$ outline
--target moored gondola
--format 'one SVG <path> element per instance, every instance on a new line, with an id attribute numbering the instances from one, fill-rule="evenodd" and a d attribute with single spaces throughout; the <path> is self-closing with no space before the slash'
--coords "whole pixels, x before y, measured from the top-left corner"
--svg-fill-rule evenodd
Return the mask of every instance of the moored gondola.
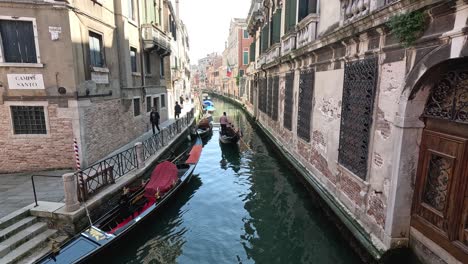
<path id="1" fill-rule="evenodd" d="M 145 185 L 134 190 L 125 189 L 119 204 L 91 226 L 58 249 L 45 256 L 36 263 L 82 263 L 87 262 L 94 257 L 104 251 L 110 249 L 134 229 L 156 212 L 191 178 L 200 157 L 202 149 L 202 142 L 199 137 L 184 162 L 177 162 L 178 158 L 172 161 L 165 161 L 157 165 L 153 171 L 149 180 Z"/>
<path id="2" fill-rule="evenodd" d="M 193 128 L 191 132 L 192 136 L 197 136 L 197 135 L 202 138 L 204 138 L 208 136 L 212 131 L 213 126 L 212 121 L 212 117 L 210 116 L 206 116 L 200 120 L 196 127 Z"/>

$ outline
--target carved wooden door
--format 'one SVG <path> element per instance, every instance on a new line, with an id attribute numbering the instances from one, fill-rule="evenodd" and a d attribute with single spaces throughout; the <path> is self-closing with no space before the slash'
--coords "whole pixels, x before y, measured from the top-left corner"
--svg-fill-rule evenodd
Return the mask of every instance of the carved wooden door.
<path id="1" fill-rule="evenodd" d="M 464 263 L 468 263 L 468 69 L 458 69 L 453 71 L 448 71 L 432 89 L 424 114 L 426 125 L 422 136 L 413 203 L 411 225 L 442 247 L 455 257 Z"/>

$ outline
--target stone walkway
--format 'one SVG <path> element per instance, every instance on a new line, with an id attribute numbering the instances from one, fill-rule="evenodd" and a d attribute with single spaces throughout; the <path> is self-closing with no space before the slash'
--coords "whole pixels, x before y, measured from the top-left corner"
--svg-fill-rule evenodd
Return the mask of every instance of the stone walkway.
<path id="1" fill-rule="evenodd" d="M 34 203 L 34 198 L 31 180 L 31 175 L 45 175 L 60 176 L 57 178 L 39 177 L 35 176 L 34 180 L 36 188 L 36 192 L 38 201 L 61 202 L 64 200 L 64 194 L 61 176 L 66 173 L 72 171 L 68 170 L 57 170 L 53 171 L 6 174 L 0 174 L 0 218 L 1 218 L 17 210 Z M 151 127 L 149 131 L 132 141 L 116 150 L 108 155 L 109 157 L 132 146 L 137 142 L 141 141 L 151 136 L 152 132 Z M 192 108 L 191 104 L 185 103 L 181 116 L 183 116 Z M 170 119 L 159 125 L 161 129 L 168 126 L 174 122 L 174 119 Z"/>

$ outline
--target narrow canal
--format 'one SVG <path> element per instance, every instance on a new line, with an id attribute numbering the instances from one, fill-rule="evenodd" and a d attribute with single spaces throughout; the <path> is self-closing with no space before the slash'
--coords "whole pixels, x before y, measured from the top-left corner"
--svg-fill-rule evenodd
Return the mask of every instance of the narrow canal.
<path id="1" fill-rule="evenodd" d="M 165 207 L 164 211 L 157 214 L 150 220 L 153 224 L 148 224 L 130 236 L 124 246 L 107 259 L 109 263 L 335 263 L 362 263 L 337 229 L 321 210 L 304 186 L 285 164 L 281 162 L 274 151 L 249 122 L 243 112 L 232 104 L 213 98 L 216 109 L 215 120 L 219 120 L 219 116 L 224 111 L 228 113 L 228 117 L 244 130 L 243 142 L 237 147 L 224 145 L 220 145 L 217 131 L 207 140 L 194 177 Z"/>

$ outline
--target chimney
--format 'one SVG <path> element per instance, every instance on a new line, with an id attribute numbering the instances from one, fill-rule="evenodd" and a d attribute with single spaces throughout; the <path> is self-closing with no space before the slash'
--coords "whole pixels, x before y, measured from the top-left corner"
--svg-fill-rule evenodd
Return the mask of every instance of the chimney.
<path id="1" fill-rule="evenodd" d="M 180 19 L 179 14 L 179 0 L 175 0 L 176 6 L 176 12 L 177 20 L 179 20 Z"/>

